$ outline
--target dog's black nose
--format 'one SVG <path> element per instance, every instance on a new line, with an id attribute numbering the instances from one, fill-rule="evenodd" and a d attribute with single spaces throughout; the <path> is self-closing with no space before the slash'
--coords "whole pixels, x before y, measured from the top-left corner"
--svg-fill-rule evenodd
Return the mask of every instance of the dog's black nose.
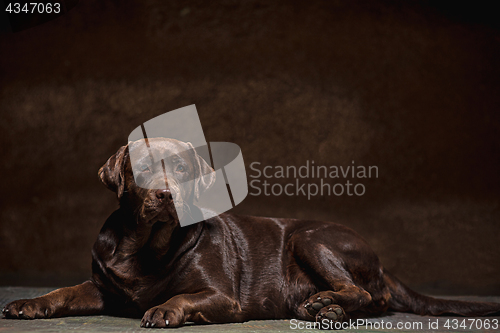
<path id="1" fill-rule="evenodd" d="M 172 201 L 172 195 L 169 189 L 160 189 L 156 191 L 156 196 L 158 200 L 163 201 L 165 200 Z"/>

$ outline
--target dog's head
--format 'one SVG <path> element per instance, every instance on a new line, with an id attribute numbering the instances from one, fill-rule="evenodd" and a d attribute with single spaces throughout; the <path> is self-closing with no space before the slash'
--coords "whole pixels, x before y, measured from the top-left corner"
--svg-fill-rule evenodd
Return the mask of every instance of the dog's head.
<path id="1" fill-rule="evenodd" d="M 178 222 L 185 214 L 189 214 L 192 206 L 202 193 L 212 186 L 215 181 L 215 173 L 203 158 L 199 156 L 191 144 L 172 139 L 160 138 L 153 138 L 146 140 L 138 140 L 120 148 L 99 170 L 99 177 L 105 186 L 116 193 L 121 205 L 132 210 L 136 217 L 138 223 L 152 224 L 159 221 L 166 222 Z"/>

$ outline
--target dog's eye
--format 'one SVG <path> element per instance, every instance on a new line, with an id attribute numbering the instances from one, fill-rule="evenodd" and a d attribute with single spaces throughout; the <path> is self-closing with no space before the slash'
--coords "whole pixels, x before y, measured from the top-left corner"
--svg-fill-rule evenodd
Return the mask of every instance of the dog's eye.
<path id="1" fill-rule="evenodd" d="M 178 165 L 176 169 L 177 172 L 184 172 L 185 170 L 184 166 L 180 165 Z"/>
<path id="2" fill-rule="evenodd" d="M 145 172 L 149 171 L 149 166 L 145 164 L 140 166 L 140 170 L 143 172 Z"/>

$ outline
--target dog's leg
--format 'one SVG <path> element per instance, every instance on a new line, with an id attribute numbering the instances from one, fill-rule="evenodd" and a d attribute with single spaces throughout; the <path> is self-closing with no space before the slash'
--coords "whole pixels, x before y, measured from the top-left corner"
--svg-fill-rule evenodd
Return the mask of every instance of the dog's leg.
<path id="1" fill-rule="evenodd" d="M 91 280 L 76 286 L 58 289 L 43 296 L 32 299 L 24 299 L 11 302 L 2 311 L 6 318 L 25 319 L 34 319 L 56 317 L 99 314 L 103 312 L 104 303 L 101 293 Z"/>
<path id="2" fill-rule="evenodd" d="M 214 291 L 206 291 L 193 294 L 185 294 L 177 295 L 161 305 L 153 307 L 145 313 L 141 322 L 141 327 L 151 328 L 168 327 L 177 327 L 181 326 L 186 322 L 207 323 L 239 322 L 243 321 L 241 308 L 238 302 L 226 296 Z"/>
<path id="3" fill-rule="evenodd" d="M 345 239 L 336 241 L 334 234 L 321 229 L 321 232 L 304 235 L 297 234 L 292 241 L 292 249 L 297 262 L 317 284 L 318 288 L 325 290 L 309 297 L 301 303 L 297 304 L 296 313 L 299 319 L 319 322 L 325 319 L 341 322 L 347 318 L 347 313 L 376 305 L 381 312 L 387 308 L 389 293 L 383 285 L 382 272 L 377 258 L 365 244 L 354 239 L 346 246 Z M 370 286 L 371 290 L 375 290 L 375 300 L 372 299 L 372 295 L 360 285 Z"/>

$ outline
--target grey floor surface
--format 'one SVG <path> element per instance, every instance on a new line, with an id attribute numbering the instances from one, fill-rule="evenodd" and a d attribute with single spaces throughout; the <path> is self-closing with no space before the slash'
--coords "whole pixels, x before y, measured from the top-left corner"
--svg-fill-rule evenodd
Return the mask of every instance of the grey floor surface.
<path id="1" fill-rule="evenodd" d="M 500 316 L 480 318 L 446 317 L 439 317 L 421 316 L 404 313 L 390 313 L 381 317 L 367 319 L 372 323 L 372 327 L 362 326 L 343 330 L 343 332 L 500 332 Z M 139 328 L 140 320 L 105 316 L 90 316 L 86 317 L 74 317 L 38 320 L 16 320 L 0 319 L 0 332 L 66 332 L 70 331 L 107 332 L 144 332 L 148 329 Z M 292 322 L 288 320 L 268 320 L 266 321 L 250 321 L 245 323 L 235 324 L 209 325 L 187 325 L 175 331 L 180 332 L 243 332 L 247 333 L 254 332 L 321 332 L 316 328 L 306 328 L 307 322 Z M 32 298 L 47 293 L 55 288 L 0 287 L 0 304 L 1 308 L 10 301 L 23 298 Z M 500 297 L 472 297 L 449 297 L 448 298 L 468 300 L 479 300 L 500 302 Z M 398 323 L 407 327 L 402 329 L 397 328 Z M 484 329 L 489 323 L 490 329 Z M 433 325 L 430 329 L 429 322 Z M 465 328 L 459 326 L 465 324 Z M 445 327 L 448 322 L 449 327 Z"/>

